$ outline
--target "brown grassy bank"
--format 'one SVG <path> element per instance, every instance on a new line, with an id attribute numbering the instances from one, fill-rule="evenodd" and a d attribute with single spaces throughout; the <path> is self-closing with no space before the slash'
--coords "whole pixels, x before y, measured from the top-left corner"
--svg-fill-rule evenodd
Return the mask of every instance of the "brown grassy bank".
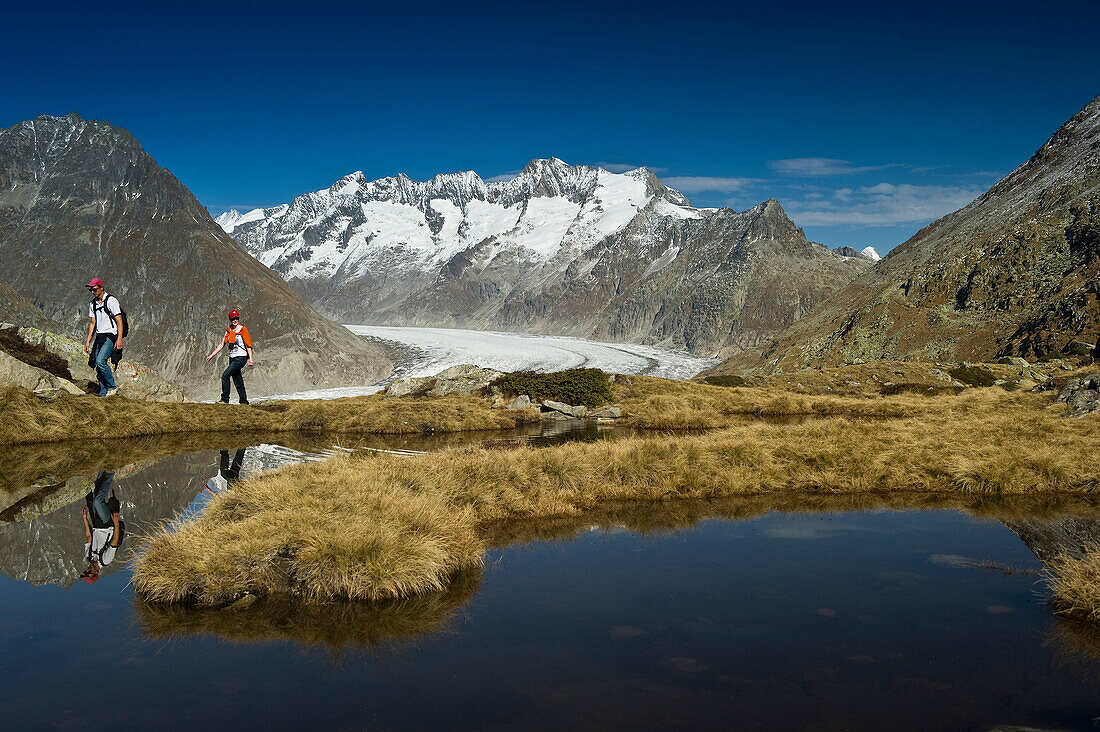
<path id="1" fill-rule="evenodd" d="M 395 434 L 507 429 L 540 420 L 537 410 L 491 410 L 488 400 L 472 397 L 405 398 L 387 400 L 378 395 L 332 400 L 270 402 L 255 406 L 186 403 L 182 404 L 141 402 L 118 397 L 108 399 L 63 394 L 52 402 L 45 402 L 24 389 L 10 387 L 0 392 L 0 446 L 67 440 L 102 440 L 105 435 L 121 438 L 190 433 L 284 432 L 288 431 Z"/>
<path id="2" fill-rule="evenodd" d="M 611 502 L 710 499 L 758 494 L 959 494 L 996 496 L 1088 493 L 1100 485 L 1100 466 L 1083 456 L 1100 454 L 1100 419 L 1067 420 L 1040 395 L 976 390 L 951 398 L 897 397 L 904 410 L 913 407 L 920 415 L 866 420 L 833 417 L 796 425 L 740 424 L 712 434 L 568 444 L 553 448 L 501 450 L 473 449 L 405 458 L 386 456 L 345 456 L 320 465 L 299 465 L 238 485 L 233 492 L 217 498 L 198 520 L 152 536 L 136 565 L 135 587 L 147 600 L 219 605 L 246 594 L 291 594 L 309 598 L 375 599 L 406 596 L 445 587 L 454 572 L 478 566 L 484 546 L 510 522 L 576 516 Z"/>

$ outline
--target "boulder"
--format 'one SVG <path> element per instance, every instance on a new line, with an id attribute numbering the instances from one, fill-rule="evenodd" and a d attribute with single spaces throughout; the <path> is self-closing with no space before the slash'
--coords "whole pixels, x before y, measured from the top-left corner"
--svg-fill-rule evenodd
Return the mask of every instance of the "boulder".
<path id="1" fill-rule="evenodd" d="M 4 352 L 0 351 L 0 385 L 21 387 L 32 391 L 45 390 L 58 390 L 74 395 L 84 395 L 84 391 L 68 380 L 54 375 L 42 369 L 26 364 Z"/>
<path id="2" fill-rule="evenodd" d="M 506 405 L 505 408 L 510 409 L 526 409 L 531 407 L 532 403 L 528 395 L 520 395 Z"/>
<path id="3" fill-rule="evenodd" d="M 1065 416 L 1081 417 L 1091 413 L 1100 412 L 1100 372 L 1079 378 L 1071 379 L 1055 398 L 1055 403 L 1067 403 L 1073 410 Z"/>
<path id="4" fill-rule="evenodd" d="M 1032 367 L 1022 369 L 1021 376 L 1025 379 L 1040 383 L 1047 380 L 1048 375 L 1039 369 Z"/>
<path id="5" fill-rule="evenodd" d="M 587 414 L 587 409 L 584 405 L 573 406 L 552 400 L 545 400 L 541 403 L 544 410 L 550 410 L 562 413 L 575 418 L 584 418 Z"/>
<path id="6" fill-rule="evenodd" d="M 1030 366 L 1029 362 L 1020 357 L 1007 357 L 997 360 L 1000 364 L 1017 366 L 1026 368 L 1026 367 Z"/>
<path id="7" fill-rule="evenodd" d="M 116 383 L 126 397 L 134 400 L 177 403 L 187 401 L 180 390 L 156 374 L 153 370 L 138 362 L 123 358 L 115 369 Z M 0 324 L 0 328 L 12 327 L 17 329 L 18 335 L 28 344 L 41 346 L 50 352 L 66 360 L 75 383 L 95 383 L 97 379 L 94 370 L 87 365 L 88 355 L 83 352 L 83 344 L 66 336 L 29 327 L 20 327 L 8 324 Z"/>
<path id="8" fill-rule="evenodd" d="M 1093 344 L 1083 341 L 1071 340 L 1063 349 L 1062 353 L 1066 354 L 1080 356 L 1089 356 L 1093 349 Z"/>
<path id="9" fill-rule="evenodd" d="M 488 386 L 491 381 L 502 376 L 503 372 L 479 367 L 470 363 L 451 367 L 432 377 L 415 377 L 397 380 L 391 383 L 384 392 L 385 397 L 418 396 L 442 396 L 450 394 L 471 394 Z"/>
<path id="10" fill-rule="evenodd" d="M 621 417 L 621 409 L 613 406 L 603 406 L 588 413 L 588 417 L 593 417 L 599 419 L 617 419 Z"/>

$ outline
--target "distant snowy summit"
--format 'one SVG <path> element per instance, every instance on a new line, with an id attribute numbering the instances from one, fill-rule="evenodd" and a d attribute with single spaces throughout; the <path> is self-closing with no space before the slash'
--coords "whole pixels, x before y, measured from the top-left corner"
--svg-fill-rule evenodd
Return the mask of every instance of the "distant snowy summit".
<path id="1" fill-rule="evenodd" d="M 703 355 L 756 346 L 870 265 L 863 256 L 853 262 L 809 241 L 773 198 L 741 213 L 728 209 L 698 209 L 644 167 L 620 173 L 551 158 L 534 160 L 512 179 L 487 182 L 472 171 L 438 175 L 427 181 L 415 181 L 403 174 L 369 182 L 360 171 L 344 177 L 329 187 L 270 208 L 221 214 L 216 221 L 247 251 L 282 276 L 322 312 L 346 323 L 507 330 L 647 343 L 688 350 Z"/>
<path id="2" fill-rule="evenodd" d="M 882 258 L 875 249 L 871 246 L 866 247 L 862 250 L 857 250 L 848 246 L 843 246 L 833 250 L 838 254 L 845 257 L 861 257 L 873 261 L 878 261 Z"/>

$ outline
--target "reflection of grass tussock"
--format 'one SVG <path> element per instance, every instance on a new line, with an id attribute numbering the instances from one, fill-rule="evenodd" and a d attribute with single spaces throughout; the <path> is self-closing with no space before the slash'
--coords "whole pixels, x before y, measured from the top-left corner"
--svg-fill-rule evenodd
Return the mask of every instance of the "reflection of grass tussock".
<path id="1" fill-rule="evenodd" d="M 45 402 L 24 389 L 10 387 L 0 391 L 0 444 L 8 445 L 66 440 L 102 440 L 104 435 L 123 438 L 182 433 L 316 431 L 401 434 L 505 429 L 540 420 L 537 410 L 491 410 L 489 402 L 481 398 L 453 396 L 425 399 L 384 399 L 379 395 L 341 399 L 267 403 L 252 408 L 234 405 L 150 403 L 115 397 L 106 401 L 93 396 L 60 395 L 54 402 Z"/>
<path id="2" fill-rule="evenodd" d="M 1100 659 L 1100 624 L 1086 618 L 1064 614 L 1055 614 L 1055 623 L 1058 631 L 1052 634 L 1049 640 L 1062 650 L 1065 657 L 1069 660 L 1095 661 Z"/>
<path id="3" fill-rule="evenodd" d="M 1095 420 L 1064 420 L 1059 409 L 1037 409 L 1042 397 L 982 389 L 949 401 L 950 408 L 925 411 L 919 418 L 866 421 L 837 418 L 813 420 L 799 425 L 743 424 L 719 432 L 675 438 L 631 438 L 542 449 L 523 447 L 509 451 L 474 449 L 406 458 L 353 456 L 321 465 L 293 468 L 240 484 L 232 495 L 220 499 L 195 523 L 155 536 L 136 567 L 135 586 L 150 598 L 219 603 L 244 593 L 288 590 L 315 597 L 390 597 L 439 587 L 453 570 L 473 564 L 490 526 L 503 522 L 577 516 L 612 502 L 723 498 L 755 494 L 816 494 L 959 493 L 977 497 L 1090 491 L 1100 484 L 1100 465 L 1079 456 L 1100 453 L 1100 437 Z M 903 410 L 930 400 L 898 396 Z M 356 569 L 355 561 L 369 562 L 369 571 Z"/>
<path id="4" fill-rule="evenodd" d="M 1100 517 L 1100 505 L 1089 497 L 1068 495 L 999 495 L 959 493 L 889 493 L 878 491 L 869 493 L 756 493 L 706 500 L 691 500 L 650 503 L 634 502 L 611 502 L 577 515 L 542 519 L 499 521 L 483 526 L 482 533 L 490 547 L 501 548 L 515 544 L 571 538 L 594 529 L 622 528 L 639 534 L 656 534 L 692 528 L 701 521 L 714 519 L 749 520 L 770 513 L 839 513 L 879 510 L 956 510 L 994 520 L 1009 521 L 1020 518 L 1055 517 L 1066 515 Z"/>
<path id="5" fill-rule="evenodd" d="M 445 591 L 401 599 L 370 603 L 341 601 L 318 604 L 282 597 L 266 597 L 244 608 L 215 609 L 176 604 L 150 603 L 137 598 L 134 603 L 144 632 L 149 637 L 171 639 L 195 635 L 211 635 L 233 642 L 247 643 L 271 639 L 283 639 L 337 650 L 347 646 L 377 651 L 402 644 L 429 633 L 442 631 L 455 612 L 475 594 L 480 584 L 481 572 L 475 570 L 458 573 Z"/>

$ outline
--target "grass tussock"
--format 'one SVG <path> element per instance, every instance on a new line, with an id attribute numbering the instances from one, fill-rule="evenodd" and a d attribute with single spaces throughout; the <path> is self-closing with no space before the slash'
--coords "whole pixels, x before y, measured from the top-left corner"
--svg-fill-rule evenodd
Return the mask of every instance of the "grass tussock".
<path id="1" fill-rule="evenodd" d="M 0 391 L 0 445 L 14 445 L 66 440 L 103 440 L 104 435 L 123 438 L 178 434 L 306 431 L 311 432 L 396 434 L 428 434 L 439 432 L 510 429 L 522 424 L 540 421 L 538 410 L 492 410 L 487 399 L 456 396 L 414 399 L 384 399 L 379 395 L 332 400 L 273 402 L 251 407 L 235 405 L 186 403 L 180 404 L 135 401 L 116 396 L 109 399 L 62 394 L 53 402 L 42 401 L 27 390 L 9 387 Z"/>
<path id="2" fill-rule="evenodd" d="M 941 405 L 931 403 L 923 395 L 905 394 L 884 398 L 877 394 L 835 395 L 816 395 L 763 387 L 744 387 L 732 388 L 695 382 L 679 382 L 647 377 L 619 377 L 613 385 L 614 403 L 621 406 L 624 413 L 622 424 L 642 429 L 691 430 L 723 428 L 743 423 L 745 417 L 832 416 L 878 419 L 914 416 L 928 411 L 941 409 Z"/>
<path id="3" fill-rule="evenodd" d="M 165 528 L 144 548 L 134 583 L 145 598 L 158 603 L 191 600 L 204 605 L 224 604 L 243 595 L 290 594 L 313 600 L 351 599 L 376 600 L 405 597 L 445 589 L 455 572 L 480 566 L 483 545 L 476 533 L 473 513 L 420 486 L 418 480 L 386 481 L 384 473 L 359 470 L 358 462 L 340 456 L 321 465 L 302 464 L 279 471 L 277 480 L 254 480 L 214 499 L 197 519 Z"/>
<path id="4" fill-rule="evenodd" d="M 949 373 L 951 377 L 963 384 L 973 387 L 986 387 L 994 385 L 996 377 L 992 370 L 985 367 L 963 364 L 950 369 Z"/>
<path id="5" fill-rule="evenodd" d="M 899 396 L 901 413 L 914 409 L 919 415 L 873 421 L 835 416 L 787 426 L 757 421 L 702 435 L 628 438 L 539 449 L 525 447 L 509 450 L 470 449 L 405 458 L 352 456 L 318 465 L 300 466 L 239 484 L 232 493 L 218 499 L 193 523 L 168 528 L 152 537 L 136 564 L 135 587 L 149 600 L 224 604 L 244 594 L 290 593 L 316 599 L 401 597 L 444 587 L 452 573 L 477 565 L 482 548 L 510 522 L 570 518 L 612 503 L 705 499 L 713 501 L 738 496 L 921 493 L 996 497 L 1090 492 L 1100 485 L 1100 465 L 1080 456 L 1100 454 L 1100 433 L 1095 419 L 1064 420 L 1060 408 L 1039 409 L 1034 395 L 978 390 L 950 400 L 950 409 L 917 409 L 918 404 L 945 401 Z"/>
<path id="6" fill-rule="evenodd" d="M 1046 564 L 1046 579 L 1051 592 L 1051 604 L 1060 612 L 1069 616 L 1094 621 L 1100 621 L 1100 546 L 1091 546 L 1086 549 L 1080 557 L 1060 555 L 1049 560 Z"/>

